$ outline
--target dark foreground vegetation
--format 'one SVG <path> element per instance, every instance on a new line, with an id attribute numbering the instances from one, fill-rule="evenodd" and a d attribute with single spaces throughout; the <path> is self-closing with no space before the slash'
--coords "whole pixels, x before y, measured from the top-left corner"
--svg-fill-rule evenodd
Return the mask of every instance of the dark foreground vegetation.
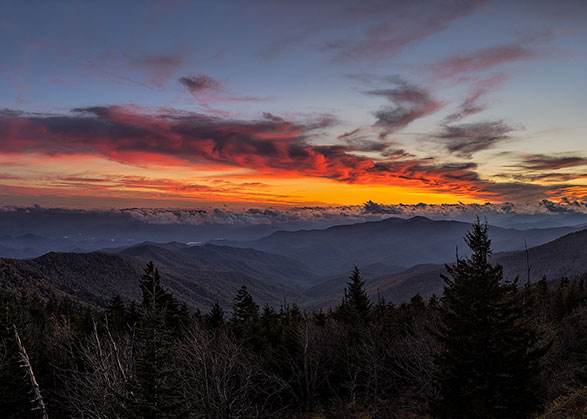
<path id="1" fill-rule="evenodd" d="M 475 418 L 584 417 L 587 400 L 587 276 L 548 282 L 544 279 L 532 286 L 503 282 L 501 268 L 486 263 L 491 250 L 486 225 L 476 223 L 466 239 L 474 254 L 449 267 L 444 296 L 424 301 L 418 294 L 408 303 L 397 307 L 381 299 L 371 302 L 367 296 L 358 269 L 352 272 L 341 304 L 327 311 L 302 312 L 296 305 L 285 302 L 279 309 L 258 306 L 244 286 L 236 296 L 231 314 L 216 303 L 207 314 L 191 313 L 160 285 L 158 270 L 150 263 L 138 284 L 142 291 L 142 302 L 136 303 L 114 298 L 104 313 L 63 300 L 44 301 L 35 295 L 0 289 L 0 418 L 247 418 L 252 417 Z"/>

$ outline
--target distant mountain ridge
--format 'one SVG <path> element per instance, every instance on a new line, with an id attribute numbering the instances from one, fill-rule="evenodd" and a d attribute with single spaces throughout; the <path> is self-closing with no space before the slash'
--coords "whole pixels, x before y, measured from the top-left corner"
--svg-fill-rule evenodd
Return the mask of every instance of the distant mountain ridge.
<path id="1" fill-rule="evenodd" d="M 463 238 L 472 224 L 456 221 L 437 221 L 419 216 L 406 219 L 391 217 L 384 220 L 336 226 L 321 230 L 279 231 L 257 240 L 244 242 L 232 241 L 214 241 L 210 243 L 239 247 L 251 248 L 267 252 L 291 257 L 314 269 L 323 271 L 325 275 L 348 271 L 355 265 L 361 266 L 379 263 L 389 265 L 409 267 L 425 263 L 441 263 L 453 259 L 457 246 L 464 255 L 467 250 Z M 516 230 L 490 226 L 489 233 L 496 251 L 510 251 L 523 249 L 526 242 L 529 247 L 543 244 L 578 229 L 575 227 L 561 227 L 545 229 Z"/>
<path id="2" fill-rule="evenodd" d="M 225 308 L 230 309 L 234 295 L 242 285 L 246 285 L 259 304 L 278 306 L 285 300 L 309 307 L 333 306 L 339 302 L 347 282 L 350 269 L 356 264 L 367 280 L 366 287 L 372 298 L 382 296 L 395 303 L 402 303 L 418 293 L 425 297 L 442 293 L 443 283 L 439 275 L 445 271 L 444 263 L 455 262 L 456 245 L 470 228 L 470 224 L 453 221 L 434 221 L 419 216 L 408 220 L 393 218 L 382 221 L 332 227 L 327 229 L 275 233 L 254 242 L 257 246 L 281 252 L 277 254 L 254 248 L 226 246 L 229 242 L 191 246 L 178 242 L 158 243 L 148 242 L 91 253 L 50 253 L 30 260 L 0 259 L 0 282 L 11 288 L 35 290 L 42 296 L 67 296 L 80 302 L 102 306 L 113 296 L 118 294 L 127 299 L 139 299 L 138 282 L 147 261 L 154 261 L 161 272 L 163 285 L 191 308 L 208 309 L 217 298 Z M 587 272 L 587 230 L 567 234 L 529 249 L 532 282 L 545 275 L 550 279 Z M 523 231 L 490 227 L 490 236 L 495 248 L 523 247 L 525 239 L 529 245 L 560 233 L 561 229 L 531 230 Z M 505 277 L 511 279 L 519 273 L 521 283 L 527 279 L 526 251 L 496 252 L 491 261 L 503 264 Z M 458 247 L 462 256 L 466 252 L 464 243 Z M 252 242 L 238 242 L 244 247 Z M 290 257 L 288 253 L 296 255 L 300 260 Z"/>
<path id="3" fill-rule="evenodd" d="M 587 230 L 571 233 L 545 244 L 527 249 L 530 268 L 530 281 L 534 283 L 545 277 L 549 280 L 555 280 L 566 276 L 581 275 L 587 273 Z M 421 264 L 404 271 L 371 278 L 366 284 L 368 293 L 373 297 L 381 295 L 391 301 L 398 303 L 406 301 L 418 292 L 425 298 L 433 294 L 441 295 L 444 284 L 439 274 L 447 272 L 443 264 Z M 519 284 L 524 284 L 528 278 L 528 267 L 526 251 L 498 252 L 492 255 L 489 261 L 493 264 L 499 264 L 503 266 L 504 279 L 512 280 L 518 277 Z M 446 263 L 454 263 L 455 257 Z"/>
<path id="4" fill-rule="evenodd" d="M 169 268 L 188 268 L 196 270 L 210 270 L 242 272 L 252 276 L 263 278 L 268 282 L 278 283 L 287 288 L 300 290 L 314 283 L 319 277 L 318 273 L 294 259 L 284 256 L 272 254 L 248 248 L 238 248 L 208 244 L 201 246 L 189 246 L 179 243 L 169 243 L 161 245 L 150 243 L 145 243 L 119 250 L 117 254 L 129 256 L 145 261 L 153 261 L 159 265 Z"/>

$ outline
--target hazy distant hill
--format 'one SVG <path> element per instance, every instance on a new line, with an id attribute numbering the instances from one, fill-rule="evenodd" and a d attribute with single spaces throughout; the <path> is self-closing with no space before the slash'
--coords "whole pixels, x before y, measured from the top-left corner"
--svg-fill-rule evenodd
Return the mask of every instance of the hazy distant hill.
<path id="1" fill-rule="evenodd" d="M 256 246 L 282 253 L 278 255 L 256 249 L 213 245 L 191 246 L 176 242 L 161 244 L 147 242 L 134 246 L 89 253 L 52 253 L 30 260 L 0 259 L 0 280 L 10 288 L 36 290 L 43 296 L 64 296 L 102 306 L 115 294 L 128 299 L 140 298 L 138 283 L 146 262 L 153 260 L 161 271 L 163 284 L 190 307 L 207 309 L 217 299 L 227 308 L 231 307 L 233 297 L 242 285 L 246 285 L 260 305 L 267 303 L 277 306 L 285 300 L 307 306 L 331 306 L 339 303 L 353 265 L 357 264 L 367 281 L 366 287 L 373 299 L 380 295 L 396 303 L 405 302 L 418 292 L 424 297 L 442 293 L 443 284 L 439 274 L 444 271 L 444 262 L 454 262 L 457 242 L 462 256 L 465 248 L 462 238 L 470 228 L 468 223 L 437 221 L 417 217 L 407 220 L 392 218 L 384 221 L 342 226 L 326 229 L 273 234 L 261 240 L 237 244 Z M 587 230 L 566 235 L 548 243 L 529 248 L 531 277 L 534 282 L 545 275 L 550 279 L 587 272 Z M 530 244 L 558 235 L 563 229 L 533 230 L 523 231 L 491 227 L 490 234 L 495 248 L 523 248 L 525 239 Z M 517 273 L 524 282 L 527 274 L 526 255 L 525 251 L 497 252 L 491 260 L 503 265 L 506 278 L 513 278 Z M 297 256 L 301 261 L 282 254 Z"/>
<path id="2" fill-rule="evenodd" d="M 283 256 L 271 255 L 251 249 L 234 249 L 217 246 L 189 247 L 178 243 L 159 246 L 147 244 L 124 249 L 117 254 L 94 252 L 85 254 L 71 253 L 50 253 L 35 259 L 28 260 L 0 259 L 0 281 L 15 289 L 36 290 L 43 296 L 68 296 L 75 300 L 103 306 L 112 296 L 118 294 L 127 299 L 140 299 L 138 284 L 146 261 L 153 260 L 161 271 L 163 285 L 172 291 L 177 298 L 193 309 L 199 307 L 207 310 L 217 298 L 227 309 L 231 306 L 233 297 L 242 285 L 246 285 L 260 305 L 267 303 L 278 306 L 285 297 L 288 301 L 303 302 L 304 298 L 299 291 L 317 277 L 308 268 L 297 262 Z"/>
<path id="3" fill-rule="evenodd" d="M 347 284 L 350 272 L 342 272 L 338 274 L 323 277 L 321 282 L 304 290 L 303 294 L 308 297 L 320 302 L 333 296 L 337 299 L 342 296 L 344 290 Z M 360 266 L 361 276 L 369 283 L 373 278 L 377 278 L 383 275 L 388 275 L 404 271 L 406 266 L 385 265 L 381 263 L 370 265 Z"/>
<path id="4" fill-rule="evenodd" d="M 529 260 L 531 268 L 531 282 L 536 282 L 546 275 L 548 280 L 555 280 L 565 276 L 579 275 L 587 272 L 587 230 L 569 234 L 545 244 L 528 249 Z M 407 270 L 373 278 L 367 281 L 368 293 L 374 297 L 379 293 L 389 300 L 397 303 L 407 301 L 418 292 L 424 297 L 428 297 L 434 294 L 441 295 L 444 284 L 439 274 L 446 272 L 443 264 L 424 264 L 415 266 Z M 503 265 L 504 278 L 512 280 L 518 275 L 520 285 L 527 281 L 527 264 L 525 251 L 515 251 L 511 252 L 500 252 L 493 255 L 490 263 Z M 453 263 L 455 259 L 453 255 L 449 262 Z"/>
<path id="5" fill-rule="evenodd" d="M 252 248 L 271 253 L 284 255 L 298 260 L 310 267 L 322 271 L 326 274 L 343 272 L 352 269 L 353 265 L 363 266 L 378 263 L 408 267 L 425 263 L 441 263 L 454 259 L 457 245 L 463 255 L 467 249 L 462 237 L 471 229 L 471 224 L 457 221 L 436 221 L 423 217 L 416 217 L 405 219 L 392 217 L 381 221 L 361 223 L 331 227 L 323 230 L 305 230 L 293 232 L 280 231 L 258 240 L 243 242 L 228 241 L 214 242 L 237 247 Z M 496 251 L 507 251 L 523 249 L 525 241 L 529 247 L 545 243 L 577 229 L 572 227 L 521 230 L 490 227 L 489 232 Z"/>
<path id="6" fill-rule="evenodd" d="M 0 257 L 10 257 L 29 258 L 36 257 L 51 251 L 68 252 L 87 252 L 99 250 L 108 247 L 119 247 L 149 241 L 165 242 L 176 241 L 187 243 L 201 243 L 219 238 L 238 240 L 251 240 L 263 237 L 278 230 L 298 230 L 304 228 L 323 228 L 352 221 L 342 219 L 305 220 L 295 218 L 283 219 L 272 210 L 244 210 L 235 218 L 233 212 L 220 209 L 204 210 L 178 210 L 132 209 L 104 211 L 84 210 L 50 209 L 35 206 L 30 208 L 8 208 L 0 206 L 0 243 L 5 249 L 0 248 Z"/>
<path id="7" fill-rule="evenodd" d="M 582 274 L 587 272 L 587 229 L 563 236 L 551 242 L 529 249 L 530 278 L 532 282 L 539 281 L 544 274 L 549 279 L 557 279 L 561 277 Z M 521 281 L 527 281 L 527 270 L 526 253 L 522 251 L 513 252 L 495 253 L 491 262 L 503 265 L 505 277 L 511 279 L 518 275 Z"/>
<path id="8" fill-rule="evenodd" d="M 159 265 L 171 268 L 216 271 L 231 271 L 243 273 L 292 290 L 301 290 L 315 283 L 318 276 L 316 272 L 303 264 L 289 257 L 267 253 L 253 249 L 213 245 L 195 246 L 189 246 L 175 242 L 163 244 L 146 243 L 120 250 L 116 253 L 148 261 L 152 260 Z"/>

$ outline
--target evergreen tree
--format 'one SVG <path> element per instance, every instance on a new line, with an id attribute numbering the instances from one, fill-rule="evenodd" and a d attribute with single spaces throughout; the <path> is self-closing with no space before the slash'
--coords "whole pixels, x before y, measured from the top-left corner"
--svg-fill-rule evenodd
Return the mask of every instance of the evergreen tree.
<path id="1" fill-rule="evenodd" d="M 409 307 L 410 311 L 416 315 L 417 315 L 425 311 L 426 307 L 426 304 L 424 300 L 419 293 L 418 293 L 410 299 Z"/>
<path id="2" fill-rule="evenodd" d="M 367 319 L 372 309 L 372 304 L 364 288 L 365 281 L 363 279 L 356 265 L 349 277 L 350 281 L 344 291 L 344 297 L 338 309 L 339 318 L 348 323 L 355 323 Z"/>
<path id="3" fill-rule="evenodd" d="M 263 339 L 263 342 L 266 348 L 272 348 L 278 346 L 282 334 L 278 315 L 275 311 L 274 308 L 267 304 L 265 304 L 260 317 L 260 333 Z"/>
<path id="4" fill-rule="evenodd" d="M 139 316 L 139 324 L 137 335 L 136 378 L 133 388 L 135 397 L 132 401 L 130 414 L 134 417 L 138 417 L 146 419 L 179 417 L 179 394 L 174 367 L 175 355 L 175 342 L 173 331 L 169 326 L 170 311 L 177 307 L 172 295 L 162 288 L 160 284 L 160 276 L 152 261 L 147 266 L 142 277 L 141 288 L 143 292 L 143 299 Z"/>
<path id="5" fill-rule="evenodd" d="M 177 312 L 177 316 L 178 322 L 180 327 L 185 327 L 191 323 L 192 317 L 188 308 L 187 304 L 184 301 L 179 307 Z"/>
<path id="6" fill-rule="evenodd" d="M 517 283 L 503 283 L 502 267 L 488 264 L 488 257 L 491 253 L 491 242 L 487 233 L 488 225 L 478 220 L 464 239 L 472 251 L 472 257 L 457 260 L 456 264 L 445 266 L 451 278 L 442 275 L 446 284 L 441 306 L 439 310 L 441 322 L 440 340 L 444 347 L 437 360 L 438 366 L 436 381 L 440 396 L 433 406 L 435 417 L 456 419 L 461 418 L 527 418 L 537 408 L 541 394 L 538 383 L 539 361 L 543 351 L 537 348 L 537 335 L 524 321 L 524 303 L 517 290 Z"/>
<path id="7" fill-rule="evenodd" d="M 234 300 L 232 318 L 231 319 L 234 331 L 236 336 L 249 344 L 250 346 L 258 349 L 262 344 L 262 340 L 259 334 L 259 306 L 255 302 L 252 296 L 247 290 L 247 286 L 242 286 L 239 290 Z"/>
<path id="8" fill-rule="evenodd" d="M 248 291 L 246 286 L 243 285 L 239 290 L 234 300 L 232 321 L 236 323 L 250 323 L 256 321 L 259 315 L 259 306 L 255 302 L 252 296 Z"/>
<path id="9" fill-rule="evenodd" d="M 164 313 L 165 322 L 168 328 L 177 335 L 181 326 L 180 311 L 178 303 L 171 293 L 167 292 L 161 285 L 160 280 L 160 275 L 152 261 L 147 264 L 140 286 L 143 296 L 141 308 L 150 312 L 157 312 Z"/>
<path id="10" fill-rule="evenodd" d="M 140 315 L 139 309 L 139 305 L 133 300 L 128 304 L 127 317 L 127 321 L 130 327 L 134 328 L 138 323 Z"/>
<path id="11" fill-rule="evenodd" d="M 124 329 L 126 325 L 126 320 L 127 314 L 124 302 L 120 296 L 116 295 L 110 302 L 106 310 L 106 314 L 108 321 L 108 325 L 112 331 L 119 331 Z"/>
<path id="12" fill-rule="evenodd" d="M 224 321 L 224 312 L 217 299 L 211 309 L 209 313 L 207 313 L 205 317 L 206 325 L 211 329 L 215 329 L 219 328 L 223 325 Z"/>
<path id="13" fill-rule="evenodd" d="M 140 287 L 143 296 L 142 303 L 143 308 L 154 312 L 162 309 L 169 299 L 167 292 L 161 287 L 160 280 L 160 275 L 153 262 L 151 260 L 147 265 L 141 278 L 142 281 Z"/>
<path id="14" fill-rule="evenodd" d="M 315 324 L 321 327 L 325 326 L 327 322 L 328 317 L 320 307 L 319 311 L 314 312 L 313 315 L 313 319 Z"/>

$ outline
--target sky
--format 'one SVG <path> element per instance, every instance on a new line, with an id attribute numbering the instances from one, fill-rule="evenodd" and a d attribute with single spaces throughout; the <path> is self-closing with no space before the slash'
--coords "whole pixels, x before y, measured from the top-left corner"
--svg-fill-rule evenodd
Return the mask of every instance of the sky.
<path id="1" fill-rule="evenodd" d="M 587 49 L 587 2 L 580 0 L 487 1 L 483 0 L 287 1 L 8 1 L 0 1 L 0 204 L 82 208 L 164 207 L 281 207 L 323 205 L 357 205 L 370 201 L 386 204 L 522 203 L 542 201 L 587 202 Z"/>

